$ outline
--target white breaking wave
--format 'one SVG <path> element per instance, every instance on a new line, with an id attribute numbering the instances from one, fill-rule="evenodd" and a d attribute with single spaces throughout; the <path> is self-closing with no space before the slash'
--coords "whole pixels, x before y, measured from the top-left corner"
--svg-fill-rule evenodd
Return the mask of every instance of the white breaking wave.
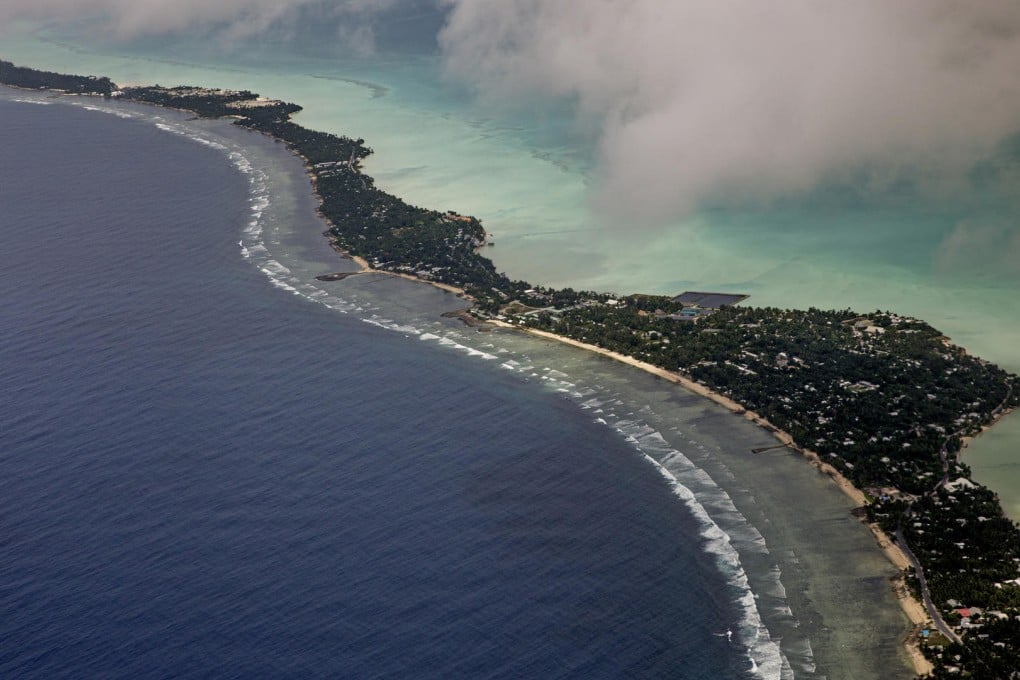
<path id="1" fill-rule="evenodd" d="M 675 495 L 682 500 L 703 527 L 700 534 L 705 540 L 704 548 L 709 553 L 717 557 L 730 581 L 740 592 L 737 601 L 744 615 L 738 634 L 742 644 L 746 646 L 751 669 L 757 675 L 764 678 L 782 678 L 784 666 L 788 666 L 776 641 L 772 639 L 761 618 L 754 595 L 742 566 L 739 555 L 731 543 L 729 535 L 718 526 L 692 492 L 680 482 L 674 474 L 646 453 L 642 452 L 645 459 L 657 468 L 670 485 Z M 640 446 L 636 440 L 629 438 L 636 446 Z"/>
<path id="2" fill-rule="evenodd" d="M 441 335 L 433 332 L 426 332 L 422 331 L 419 336 L 419 340 L 432 342 L 441 347 L 457 350 L 469 356 L 480 358 L 487 361 L 495 360 L 499 358 L 496 354 L 472 347 L 457 340 L 464 340 L 463 336 L 448 331 Z M 500 366 L 505 369 L 517 371 L 516 362 L 511 361 L 501 363 Z"/>
<path id="3" fill-rule="evenodd" d="M 89 104 L 78 104 L 83 108 L 90 111 L 94 111 L 116 116 L 123 119 L 132 119 L 138 117 L 135 115 L 121 110 Z"/>
<path id="4" fill-rule="evenodd" d="M 413 326 L 399 323 L 389 319 L 380 318 L 374 315 L 369 318 L 362 318 L 361 320 L 372 325 L 389 330 L 406 334 L 407 335 L 415 335 L 420 337 L 423 332 Z"/>
<path id="5" fill-rule="evenodd" d="M 576 385 L 566 373 L 545 367 L 540 377 L 544 385 L 558 392 L 570 392 L 580 407 L 592 413 L 594 422 L 611 427 L 640 452 L 644 459 L 655 466 L 670 484 L 673 491 L 702 526 L 703 550 L 712 556 L 734 591 L 733 601 L 742 614 L 737 637 L 746 650 L 749 669 L 755 676 L 768 679 L 793 678 L 793 671 L 777 640 L 773 639 L 762 619 L 759 600 L 752 589 L 740 557 L 742 553 L 768 556 L 769 551 L 764 537 L 737 509 L 731 498 L 708 473 L 671 445 L 659 431 L 642 418 L 636 418 L 633 413 L 618 416 L 611 410 L 627 406 L 620 398 L 607 395 L 604 389 L 584 386 L 575 391 L 565 389 Z M 778 566 L 774 566 L 764 580 L 769 601 L 780 602 L 769 611 L 792 617 Z M 809 671 L 814 668 L 809 646 L 803 667 Z M 522 367 L 505 362 L 503 366 L 527 375 Z M 644 406 L 639 413 L 653 415 L 649 406 Z M 696 441 L 691 444 L 704 451 L 704 446 Z M 728 526 L 725 532 L 720 523 Z"/>
<path id="6" fill-rule="evenodd" d="M 637 449 L 646 460 L 657 468 L 702 527 L 703 550 L 715 558 L 719 568 L 734 591 L 733 600 L 742 614 L 736 637 L 747 651 L 748 664 L 755 676 L 771 680 L 793 676 L 788 661 L 762 621 L 758 603 L 741 562 L 740 551 L 768 555 L 768 549 L 762 536 L 738 511 L 730 498 L 707 473 L 667 442 L 664 436 L 642 418 L 635 418 L 633 412 L 620 417 L 614 411 L 626 408 L 626 404 L 600 387 L 581 386 L 563 371 L 548 367 L 537 370 L 531 358 L 490 342 L 484 344 L 485 350 L 471 346 L 480 344 L 472 334 L 471 340 L 437 321 L 426 321 L 423 328 L 372 313 L 374 307 L 341 298 L 294 274 L 293 270 L 276 259 L 264 236 L 266 216 L 272 207 L 270 178 L 238 148 L 232 149 L 185 127 L 156 121 L 157 127 L 225 152 L 236 169 L 248 178 L 250 219 L 243 229 L 239 243 L 240 254 L 266 276 L 274 287 L 342 313 L 355 313 L 364 322 L 390 331 L 402 333 L 485 361 L 500 360 L 499 367 L 516 372 L 524 379 L 537 378 L 551 390 L 568 395 L 582 408 L 592 413 L 594 422 L 613 428 Z M 769 580 L 768 596 L 785 603 L 785 593 L 777 567 Z M 805 666 L 811 667 L 810 645 L 807 647 Z M 697 448 L 705 449 L 699 442 L 690 442 Z M 720 522 L 727 526 L 729 533 L 720 527 Z"/>
<path id="7" fill-rule="evenodd" d="M 188 139 L 199 144 L 221 151 L 230 151 L 227 146 L 219 142 L 210 139 L 198 133 L 194 130 L 182 124 L 176 123 L 167 123 L 157 118 L 154 124 L 159 129 Z"/>
<path id="8" fill-rule="evenodd" d="M 670 485 L 672 490 L 701 525 L 702 549 L 713 557 L 733 592 L 733 601 L 742 615 L 736 638 L 746 651 L 749 671 L 757 677 L 779 680 L 795 677 L 789 661 L 763 621 L 758 597 L 752 589 L 740 557 L 741 552 L 767 557 L 769 551 L 764 537 L 738 510 L 729 496 L 708 473 L 671 445 L 657 429 L 631 412 L 619 417 L 613 410 L 627 405 L 618 397 L 607 395 L 604 388 L 580 387 L 564 372 L 544 366 L 538 374 L 528 357 L 520 356 L 521 362 L 516 358 L 504 361 L 499 365 L 522 376 L 537 377 L 547 388 L 560 393 L 569 393 L 580 407 L 592 413 L 594 422 L 611 427 L 640 452 L 644 459 L 656 467 Z M 763 579 L 769 601 L 778 603 L 769 610 L 792 618 L 778 566 L 774 566 Z M 796 655 L 804 659 L 802 667 L 810 673 L 814 668 L 809 645 Z M 426 332 L 421 339 L 444 341 L 441 336 Z M 701 450 L 705 448 L 703 444 L 692 440 L 692 445 Z M 651 414 L 651 409 L 645 405 L 639 412 Z M 727 525 L 727 532 L 721 528 L 720 523 Z"/>

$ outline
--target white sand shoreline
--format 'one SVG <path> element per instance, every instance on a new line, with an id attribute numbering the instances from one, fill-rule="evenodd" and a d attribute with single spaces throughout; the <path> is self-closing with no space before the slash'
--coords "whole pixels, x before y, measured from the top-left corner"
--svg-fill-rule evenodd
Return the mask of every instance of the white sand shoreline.
<path id="1" fill-rule="evenodd" d="M 734 400 L 682 375 L 626 355 L 549 332 L 490 319 L 484 322 L 489 325 L 518 331 L 598 354 L 674 383 L 697 395 L 708 399 L 770 432 L 783 445 L 801 454 L 820 472 L 830 477 L 837 487 L 858 507 L 868 504 L 866 495 L 835 468 L 822 460 L 816 452 L 797 446 L 791 435 L 775 426 L 759 414 L 747 409 Z M 913 595 L 906 584 L 905 575 L 911 564 L 904 552 L 877 524 L 867 523 L 868 527 L 886 558 L 900 572 L 893 582 L 893 589 L 903 613 L 912 626 L 904 641 L 904 649 L 917 675 L 927 675 L 934 667 L 921 653 L 919 645 L 920 629 L 933 625 L 923 606 Z M 348 253 L 330 234 L 330 244 L 338 253 L 354 262 L 359 268 L 358 274 L 383 274 L 429 285 L 468 301 L 475 300 L 464 290 L 452 285 L 421 278 L 410 274 L 374 269 L 365 258 Z M 321 204 L 321 199 L 307 158 L 297 154 L 305 164 L 313 189 Z M 319 209 L 319 215 L 327 225 L 331 224 Z"/>
<path id="2" fill-rule="evenodd" d="M 762 416 L 745 408 L 732 399 L 684 376 L 620 353 L 542 330 L 526 328 L 499 321 L 489 321 L 495 326 L 522 331 L 528 334 L 592 352 L 646 372 L 678 385 L 697 395 L 708 399 L 736 414 L 740 415 L 771 433 L 779 442 L 802 455 L 820 472 L 830 477 L 837 487 L 859 507 L 867 504 L 867 496 L 836 469 L 820 459 L 816 452 L 800 447 L 794 443 L 792 436 L 772 424 Z M 932 625 L 923 606 L 912 594 L 905 582 L 905 574 L 911 563 L 903 551 L 877 524 L 868 523 L 868 527 L 885 556 L 900 573 L 895 580 L 893 589 L 903 613 L 910 622 L 912 629 L 904 641 L 905 650 L 916 672 L 922 676 L 933 671 L 933 666 L 921 653 L 918 642 L 920 629 Z"/>

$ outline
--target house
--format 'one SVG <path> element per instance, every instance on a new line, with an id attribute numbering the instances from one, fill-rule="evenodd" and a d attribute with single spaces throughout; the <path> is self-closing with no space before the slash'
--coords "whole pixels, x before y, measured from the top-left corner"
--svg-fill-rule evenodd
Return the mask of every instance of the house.
<path id="1" fill-rule="evenodd" d="M 944 486 L 946 490 L 952 493 L 962 488 L 965 489 L 970 489 L 978 487 L 975 483 L 963 477 L 961 477 L 951 482 L 947 482 Z"/>

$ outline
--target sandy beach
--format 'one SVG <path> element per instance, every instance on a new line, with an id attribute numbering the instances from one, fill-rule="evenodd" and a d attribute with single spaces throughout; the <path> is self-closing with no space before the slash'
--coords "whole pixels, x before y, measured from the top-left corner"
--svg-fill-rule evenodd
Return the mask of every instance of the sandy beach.
<path id="1" fill-rule="evenodd" d="M 501 321 L 489 320 L 486 324 L 518 331 L 601 355 L 671 382 L 699 396 L 708 399 L 771 433 L 780 443 L 803 456 L 820 472 L 828 476 L 838 488 L 858 507 L 867 505 L 867 496 L 835 468 L 822 460 L 816 452 L 796 445 L 791 435 L 775 426 L 760 414 L 747 409 L 734 400 L 684 376 L 626 355 L 542 330 L 525 328 Z M 868 527 L 885 556 L 901 573 L 895 580 L 893 589 L 902 610 L 912 625 L 912 630 L 905 642 L 906 650 L 917 673 L 926 674 L 932 670 L 932 665 L 921 653 L 917 643 L 920 629 L 930 625 L 930 620 L 921 603 L 914 598 L 905 582 L 904 573 L 912 565 L 900 547 L 876 524 L 868 523 Z M 331 240 L 336 250 L 356 263 L 364 274 L 376 273 L 394 276 L 429 285 L 454 294 L 463 299 L 472 299 L 464 290 L 448 284 L 422 279 L 413 275 L 373 269 L 364 258 L 350 255 Z"/>
<path id="2" fill-rule="evenodd" d="M 837 470 L 827 463 L 815 452 L 795 445 L 789 434 L 779 429 L 759 414 L 748 410 L 730 398 L 684 376 L 622 354 L 551 333 L 498 322 L 487 322 L 494 326 L 519 330 L 528 334 L 601 355 L 678 385 L 699 396 L 707 398 L 771 433 L 781 444 L 796 451 L 809 460 L 814 468 L 827 475 L 856 506 L 866 505 L 867 498 L 863 491 L 855 486 Z M 910 565 L 909 560 L 897 544 L 876 525 L 867 525 L 885 556 L 901 573 L 894 583 L 894 590 L 902 610 L 915 627 L 904 645 L 917 672 L 923 674 L 930 671 L 932 667 L 922 655 L 917 645 L 919 629 L 930 622 L 922 605 L 912 595 L 903 578 L 903 573 Z M 392 272 L 373 268 L 366 259 L 345 252 L 334 243 L 335 249 L 356 264 L 359 270 L 356 274 L 377 274 L 402 278 L 431 286 L 469 301 L 471 297 L 463 290 L 455 286 L 417 277 L 411 274 Z M 317 195 L 314 174 L 309 170 L 308 176 Z M 973 437 L 968 437 L 964 439 L 964 450 Z M 988 425 L 982 430 L 981 435 L 992 426 Z"/>
<path id="3" fill-rule="evenodd" d="M 822 460 L 816 452 L 796 445 L 791 435 L 775 426 L 760 414 L 747 409 L 734 400 L 682 375 L 623 354 L 542 330 L 527 328 L 496 320 L 487 320 L 486 325 L 515 330 L 601 355 L 671 382 L 697 395 L 710 400 L 753 423 L 772 434 L 780 443 L 803 456 L 820 472 L 828 476 L 839 489 L 858 507 L 868 504 L 866 495 L 835 468 Z M 893 584 L 893 590 L 904 614 L 910 622 L 911 630 L 904 640 L 904 648 L 916 672 L 921 675 L 932 672 L 933 666 L 922 654 L 919 647 L 920 629 L 932 625 L 922 604 L 914 598 L 905 581 L 906 570 L 912 565 L 900 547 L 876 524 L 866 524 L 887 559 L 900 572 Z M 359 268 L 358 274 L 382 274 L 430 285 L 468 301 L 474 300 L 465 290 L 452 285 L 421 278 L 410 274 L 374 269 L 365 258 L 350 254 L 327 232 L 331 245 L 338 253 L 354 262 Z M 302 156 L 316 195 L 317 189 L 308 161 Z M 329 224 L 320 209 L 319 216 Z"/>
<path id="4" fill-rule="evenodd" d="M 825 473 L 858 508 L 868 503 L 865 494 L 833 467 L 821 460 L 816 452 L 797 446 L 789 434 L 775 426 L 759 414 L 748 410 L 732 399 L 682 375 L 616 352 L 544 331 L 526 328 L 500 321 L 488 320 L 479 325 L 511 329 L 601 355 L 678 385 L 699 396 L 708 399 L 751 422 L 772 434 L 781 444 L 798 452 L 820 472 Z M 876 525 L 867 525 L 888 561 L 900 572 L 893 582 L 893 589 L 901 608 L 911 625 L 911 629 L 905 637 L 903 648 L 916 673 L 925 674 L 932 670 L 932 666 L 923 656 L 919 648 L 920 629 L 931 624 L 921 603 L 915 600 L 905 582 L 904 575 L 910 563 L 903 551 Z M 452 285 L 421 278 L 412 274 L 376 269 L 364 258 L 347 252 L 327 231 L 327 236 L 334 250 L 357 265 L 358 269 L 353 275 L 376 274 L 401 278 L 434 287 L 469 302 L 474 300 L 465 290 Z M 318 195 L 315 179 L 306 159 L 302 158 L 314 192 Z M 329 223 L 319 209 L 319 217 Z"/>
<path id="5" fill-rule="evenodd" d="M 329 237 L 331 245 L 341 255 L 358 265 L 359 271 L 355 274 L 377 274 L 401 278 L 419 283 L 430 285 L 438 289 L 451 293 L 464 300 L 473 301 L 474 299 L 462 289 L 452 285 L 419 277 L 409 274 L 373 268 L 365 258 L 351 254 L 342 248 L 333 238 Z"/>
<path id="6" fill-rule="evenodd" d="M 499 321 L 489 321 L 494 325 L 504 328 L 513 329 L 598 354 L 664 379 L 712 401 L 756 424 L 769 432 L 784 445 L 802 455 L 819 471 L 830 477 L 837 487 L 859 507 L 867 504 L 866 495 L 837 470 L 820 459 L 816 452 L 797 446 L 790 435 L 775 426 L 759 414 L 748 410 L 732 399 L 714 391 L 704 385 L 678 374 L 623 354 L 538 329 L 525 328 Z M 910 622 L 912 629 L 905 641 L 905 649 L 916 672 L 923 675 L 932 671 L 932 665 L 921 653 L 918 643 L 920 629 L 930 625 L 930 620 L 921 603 L 915 598 L 905 583 L 904 575 L 911 563 L 898 545 L 876 524 L 866 524 L 886 557 L 900 572 L 893 585 L 893 589 L 902 610 Z"/>

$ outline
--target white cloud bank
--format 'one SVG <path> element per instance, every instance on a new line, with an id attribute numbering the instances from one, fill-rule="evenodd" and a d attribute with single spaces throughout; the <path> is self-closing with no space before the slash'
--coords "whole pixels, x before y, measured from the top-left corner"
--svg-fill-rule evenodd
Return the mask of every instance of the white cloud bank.
<path id="1" fill-rule="evenodd" d="M 919 170 L 937 175 L 967 167 L 1020 128 L 1020 4 L 1011 0 L 781 0 L 445 0 L 452 10 L 440 40 L 452 76 L 470 83 L 485 97 L 561 96 L 576 101 L 580 116 L 598 129 L 600 160 L 595 201 L 611 213 L 637 215 L 653 222 L 685 214 L 705 200 L 760 199 L 809 189 L 832 178 L 866 171 L 876 182 Z"/>
<path id="2" fill-rule="evenodd" d="M 0 28 L 17 19 L 62 21 L 89 18 L 97 19 L 112 39 L 129 39 L 141 36 L 167 34 L 183 30 L 220 30 L 225 38 L 253 36 L 293 17 L 296 10 L 306 7 L 317 8 L 329 18 L 369 16 L 373 11 L 388 9 L 397 4 L 398 0 L 235 0 L 0 0 Z M 347 30 L 360 28 L 357 24 Z"/>
<path id="3" fill-rule="evenodd" d="M 448 21 L 439 38 L 449 73 L 495 101 L 554 96 L 576 102 L 580 119 L 596 136 L 599 154 L 595 201 L 609 213 L 656 222 L 684 215 L 704 201 L 765 199 L 811 188 L 829 179 L 865 174 L 877 183 L 920 174 L 944 178 L 986 156 L 1007 136 L 1020 130 L 1020 1 L 999 0 L 431 0 L 446 7 Z M 104 16 L 111 38 L 200 30 L 227 37 L 248 36 L 298 19 L 335 21 L 339 36 L 368 52 L 373 46 L 373 23 L 412 17 L 427 0 L 0 0 L 0 28 L 15 18 L 69 19 Z"/>

